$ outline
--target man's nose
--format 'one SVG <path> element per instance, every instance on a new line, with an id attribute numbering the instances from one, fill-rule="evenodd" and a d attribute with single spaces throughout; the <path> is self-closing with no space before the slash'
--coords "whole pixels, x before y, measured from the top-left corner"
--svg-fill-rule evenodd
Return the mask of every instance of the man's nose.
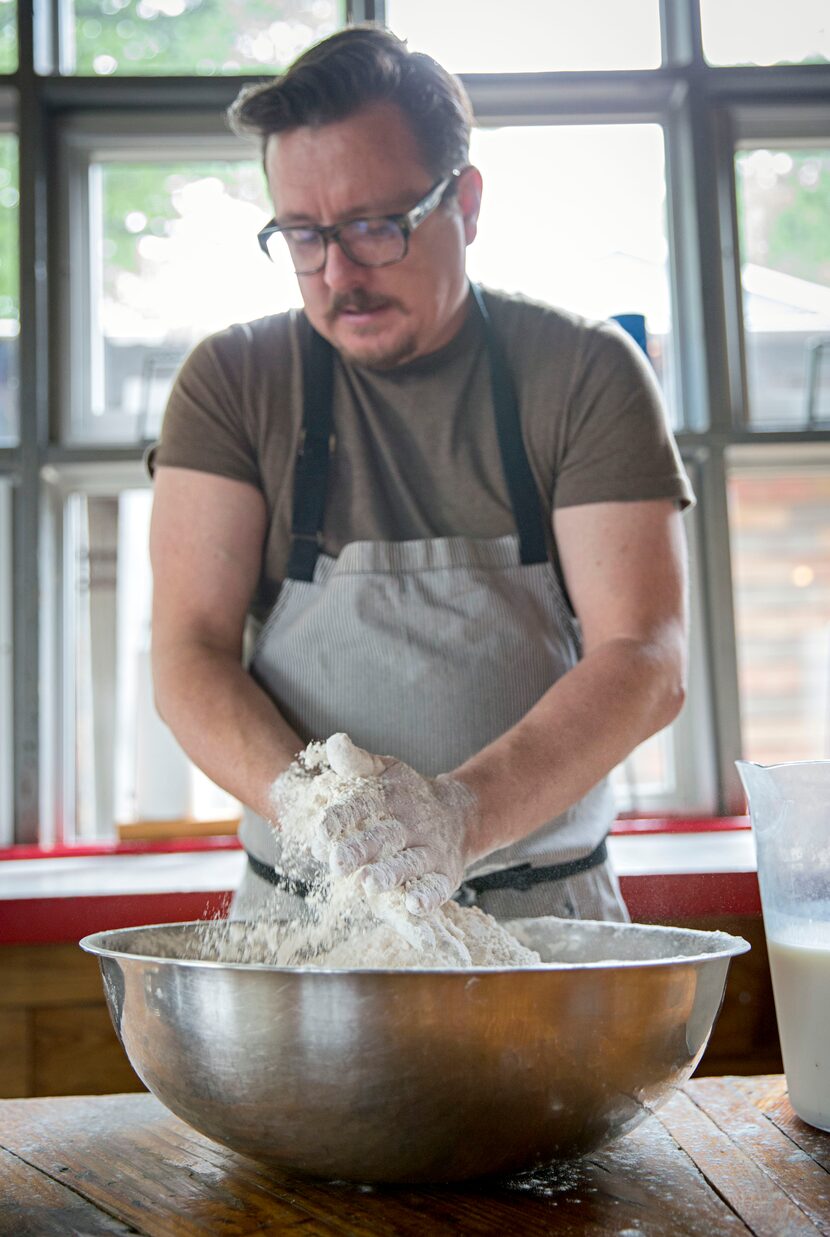
<path id="1" fill-rule="evenodd" d="M 325 262 L 322 273 L 326 283 L 334 291 L 342 291 L 364 282 L 367 269 L 352 261 L 346 254 L 336 239 L 332 238 L 328 243 Z"/>

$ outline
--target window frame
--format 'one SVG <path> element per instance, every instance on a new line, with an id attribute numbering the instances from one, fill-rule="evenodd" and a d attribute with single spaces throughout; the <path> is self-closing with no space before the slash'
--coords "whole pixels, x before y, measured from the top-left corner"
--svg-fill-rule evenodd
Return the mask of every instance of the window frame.
<path id="1" fill-rule="evenodd" d="M 134 116 L 124 112 L 109 113 L 105 119 L 83 114 L 72 114 L 62 126 L 58 139 L 61 154 L 59 262 L 60 282 L 55 334 L 60 378 L 58 403 L 54 410 L 62 443 L 76 447 L 117 446 L 145 450 L 153 438 L 124 439 L 125 414 L 110 412 L 96 394 L 96 384 L 104 382 L 103 336 L 98 329 L 93 270 L 93 239 L 99 222 L 91 172 L 96 166 L 146 160 L 157 163 L 204 159 L 242 162 L 260 158 L 259 148 L 232 135 L 222 126 L 221 118 L 195 113 L 178 115 L 172 128 L 169 116 L 155 110 L 142 117 L 143 132 L 136 134 Z M 94 419 L 96 433 L 89 432 Z"/>
<path id="2" fill-rule="evenodd" d="M 685 221 L 689 200 L 670 164 L 668 133 L 676 124 L 675 105 L 669 92 L 660 87 L 651 93 L 639 109 L 633 107 L 629 99 L 612 104 L 608 98 L 586 101 L 585 109 L 576 114 L 566 110 L 553 111 L 549 101 L 541 111 L 529 96 L 522 105 L 518 98 L 514 99 L 515 108 L 490 110 L 491 102 L 476 103 L 475 85 L 467 84 L 476 114 L 476 127 L 483 130 L 516 127 L 538 128 L 655 125 L 661 130 L 666 173 L 666 237 L 668 252 L 669 296 L 671 315 L 671 352 L 668 370 L 671 376 L 671 392 L 663 392 L 667 406 L 678 415 L 675 430 L 690 427 L 694 420 L 684 416 L 685 394 L 693 379 L 685 380 L 683 374 L 686 364 L 681 355 L 681 334 L 687 311 L 686 302 L 681 299 L 675 275 L 680 259 L 678 251 L 682 236 L 688 229 Z"/>
<path id="3" fill-rule="evenodd" d="M 0 136 L 9 135 L 17 138 L 17 127 L 15 102 L 13 93 L 4 87 L 0 87 Z M 17 430 L 13 438 L 7 444 L 0 444 L 0 475 L 2 475 L 2 465 L 3 453 L 15 450 L 19 442 L 20 428 L 20 401 L 18 393 L 17 408 Z M 18 201 L 18 218 L 22 206 Z M 19 340 L 20 333 L 18 329 L 17 336 L 11 337 Z M 18 282 L 20 282 L 21 275 L 19 271 Z"/>
<path id="4" fill-rule="evenodd" d="M 14 608 L 14 517 L 17 475 L 17 462 L 20 445 L 21 402 L 18 397 L 18 421 L 16 434 L 11 441 L 0 446 L 0 846 L 12 844 L 15 838 L 15 755 L 18 745 L 15 725 Z M 0 85 L 0 134 L 18 134 L 15 91 L 6 85 Z"/>
<path id="5" fill-rule="evenodd" d="M 693 655 L 696 702 L 689 710 L 689 730 L 677 766 L 700 797 L 683 805 L 684 811 L 742 812 L 745 798 L 733 764 L 741 745 L 726 487 L 728 450 L 749 442 L 771 452 L 799 443 L 830 444 L 830 429 L 768 431 L 748 426 L 733 174 L 735 143 L 769 134 L 795 141 L 820 120 L 824 136 L 830 66 L 716 67 L 704 62 L 697 0 L 660 0 L 663 63 L 660 69 L 462 76 L 481 124 L 655 122 L 664 126 L 673 296 L 672 315 L 684 425 L 675 436 L 694 477 L 699 507 L 688 521 L 700 621 Z M 20 291 L 20 442 L 0 451 L 0 482 L 14 481 L 11 520 L 15 586 L 12 600 L 15 836 L 20 843 L 59 838 L 63 803 L 55 733 L 60 720 L 62 632 L 55 630 L 56 601 L 64 582 L 54 523 L 54 498 L 69 477 L 77 485 L 84 471 L 139 468 L 144 446 L 79 441 L 66 432 L 66 394 L 79 370 L 77 335 L 65 327 L 77 310 L 67 287 L 69 259 L 78 260 L 73 228 L 84 202 L 77 182 L 94 141 L 134 142 L 132 151 L 152 140 L 151 117 L 165 116 L 165 136 L 192 124 L 216 155 L 220 138 L 239 153 L 239 142 L 221 130 L 221 115 L 250 76 L 212 78 L 162 77 L 73 78 L 38 74 L 54 67 L 61 12 L 60 0 L 40 0 L 19 8 L 19 69 L 0 80 L 0 100 L 14 101 L 20 147 Z M 383 22 L 383 0 L 351 0 L 351 19 Z M 703 773 L 683 763 L 689 749 L 704 763 Z"/>
<path id="6" fill-rule="evenodd" d="M 49 695 L 42 717 L 41 739 L 46 776 L 43 791 L 45 800 L 51 803 L 51 818 L 60 822 L 60 836 L 52 835 L 51 842 L 90 841 L 89 837 L 80 838 L 76 816 L 77 790 L 74 754 L 76 743 L 76 699 L 72 660 L 67 651 L 76 644 L 73 623 L 75 577 L 69 501 L 75 494 L 90 497 L 117 497 L 126 490 L 151 488 L 151 481 L 142 460 L 122 460 L 106 462 L 73 462 L 47 466 L 43 471 L 42 481 L 45 513 L 44 547 L 48 568 L 50 601 L 48 622 L 42 647 L 44 682 Z M 111 833 L 102 833 L 103 837 L 113 836 L 115 825 L 113 820 Z"/>
<path id="7" fill-rule="evenodd" d="M 743 102 L 730 108 L 728 120 L 731 149 L 731 165 L 729 173 L 731 192 L 731 217 L 729 221 L 734 259 L 730 292 L 734 330 L 730 333 L 728 362 L 731 376 L 731 389 L 735 395 L 733 409 L 733 425 L 754 435 L 776 433 L 775 428 L 769 429 L 752 422 L 750 394 L 747 366 L 739 226 L 737 215 L 737 197 L 734 173 L 734 161 L 738 151 L 765 146 L 820 144 L 830 150 L 830 103 L 825 99 L 807 108 L 803 102 L 797 100 L 773 107 L 765 104 L 753 107 Z M 810 432 L 806 422 L 793 432 Z"/>
<path id="8" fill-rule="evenodd" d="M 712 685 L 707 669 L 706 649 L 708 637 L 703 599 L 703 515 L 700 500 L 695 508 L 687 512 L 684 520 L 688 547 L 689 589 L 689 667 L 686 698 L 682 711 L 673 724 L 661 733 L 670 737 L 674 789 L 655 792 L 629 806 L 622 805 L 619 810 L 626 815 L 648 813 L 657 816 L 680 816 L 701 817 L 716 815 L 718 807 L 717 755 L 711 723 L 712 707 Z M 695 459 L 686 459 L 685 463 L 695 491 L 699 493 L 699 470 Z"/>
<path id="9" fill-rule="evenodd" d="M 770 444 L 762 441 L 743 442 L 732 444 L 726 451 L 726 482 L 728 487 L 731 475 L 738 474 L 755 479 L 774 474 L 802 472 L 806 474 L 818 471 L 824 476 L 830 475 L 830 437 L 821 441 L 784 441 Z M 736 666 L 739 661 L 737 630 L 735 636 Z M 830 714 L 825 721 L 828 736 L 830 736 Z M 828 701 L 830 701 L 830 682 L 827 683 Z"/>

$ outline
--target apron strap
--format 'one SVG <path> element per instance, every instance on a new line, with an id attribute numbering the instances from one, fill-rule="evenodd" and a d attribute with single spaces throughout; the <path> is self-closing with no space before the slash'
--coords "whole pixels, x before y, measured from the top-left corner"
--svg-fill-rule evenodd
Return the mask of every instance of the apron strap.
<path id="1" fill-rule="evenodd" d="M 321 546 L 329 462 L 333 450 L 332 415 L 333 376 L 333 348 L 312 327 L 308 346 L 303 351 L 303 421 L 301 441 L 294 469 L 291 543 L 285 578 L 312 582 Z M 489 360 L 492 395 L 501 462 L 519 538 L 521 564 L 531 564 L 549 561 L 543 512 L 523 441 L 519 412 L 510 371 L 479 287 L 471 283 L 470 288 L 483 323 Z"/>
<path id="2" fill-rule="evenodd" d="M 333 350 L 326 340 L 311 328 L 309 345 L 303 349 L 303 419 L 300 444 L 296 458 L 293 482 L 293 502 L 290 550 L 286 570 L 286 578 L 312 582 L 316 563 L 320 550 L 326 498 L 329 461 L 334 447 L 332 430 Z"/>
<path id="3" fill-rule="evenodd" d="M 604 837 L 596 848 L 586 856 L 558 864 L 542 867 L 533 867 L 528 863 L 464 880 L 453 899 L 464 905 L 473 905 L 476 894 L 487 891 L 504 889 L 526 891 L 538 884 L 565 880 L 605 863 L 608 857 L 607 842 Z M 250 852 L 246 852 L 248 864 L 252 872 L 261 879 L 300 898 L 307 898 L 312 888 L 307 882 L 287 876 L 254 856 Z"/>
<path id="4" fill-rule="evenodd" d="M 592 869 L 606 862 L 608 857 L 607 842 L 604 837 L 596 848 L 589 854 L 570 861 L 542 867 L 534 867 L 528 863 L 464 880 L 460 887 L 462 894 L 468 890 L 475 894 L 486 891 L 506 889 L 525 891 L 540 883 L 546 883 L 564 880 Z"/>
<path id="5" fill-rule="evenodd" d="M 278 871 L 271 865 L 264 863 L 249 852 L 246 853 L 248 865 L 253 874 L 272 885 L 300 898 L 307 898 L 312 888 L 307 882 L 290 877 Z"/>
<path id="6" fill-rule="evenodd" d="M 494 329 L 480 286 L 471 283 L 470 288 L 484 324 L 490 367 L 492 395 L 502 465 L 519 537 L 521 564 L 541 563 L 549 560 L 544 519 L 538 493 L 524 446 L 518 407 L 511 375 L 499 340 Z"/>

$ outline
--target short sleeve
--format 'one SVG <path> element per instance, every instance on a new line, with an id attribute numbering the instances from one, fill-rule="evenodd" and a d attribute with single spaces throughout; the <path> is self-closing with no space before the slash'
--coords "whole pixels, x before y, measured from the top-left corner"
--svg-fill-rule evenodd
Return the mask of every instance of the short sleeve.
<path id="1" fill-rule="evenodd" d="M 640 348 L 615 324 L 585 324 L 585 336 L 567 402 L 555 491 L 556 508 L 595 502 L 673 499 L 683 508 L 694 503 L 694 496 L 668 422 L 663 400 L 653 369 Z"/>
<path id="2" fill-rule="evenodd" d="M 175 380 L 165 412 L 160 440 L 148 453 L 147 465 L 151 475 L 157 466 L 182 467 L 215 474 L 261 486 L 260 473 L 254 441 L 246 422 L 246 395 L 244 341 L 244 327 L 235 327 L 210 337 L 198 345 L 185 361 Z"/>

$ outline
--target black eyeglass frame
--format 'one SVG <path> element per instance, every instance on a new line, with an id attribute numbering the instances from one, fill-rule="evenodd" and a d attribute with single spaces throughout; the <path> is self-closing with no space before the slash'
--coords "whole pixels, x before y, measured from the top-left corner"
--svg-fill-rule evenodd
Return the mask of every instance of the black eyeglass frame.
<path id="1" fill-rule="evenodd" d="M 293 225 L 279 226 L 274 218 L 260 230 L 257 236 L 260 247 L 269 260 L 273 260 L 268 248 L 268 242 L 273 235 L 299 230 L 317 233 L 323 242 L 323 257 L 319 265 L 310 270 L 294 271 L 298 275 L 309 275 L 319 273 L 325 266 L 330 241 L 335 241 L 349 260 L 357 265 L 374 269 L 396 264 L 404 259 L 408 253 L 410 235 L 438 208 L 449 194 L 450 189 L 455 190 L 457 180 L 463 169 L 454 169 L 449 176 L 439 181 L 407 212 L 401 214 L 363 217 L 332 225 Z M 363 261 L 354 257 L 341 239 L 340 234 L 342 230 L 357 223 L 371 223 L 388 222 L 396 224 L 402 234 L 403 252 L 399 257 L 375 263 Z"/>

